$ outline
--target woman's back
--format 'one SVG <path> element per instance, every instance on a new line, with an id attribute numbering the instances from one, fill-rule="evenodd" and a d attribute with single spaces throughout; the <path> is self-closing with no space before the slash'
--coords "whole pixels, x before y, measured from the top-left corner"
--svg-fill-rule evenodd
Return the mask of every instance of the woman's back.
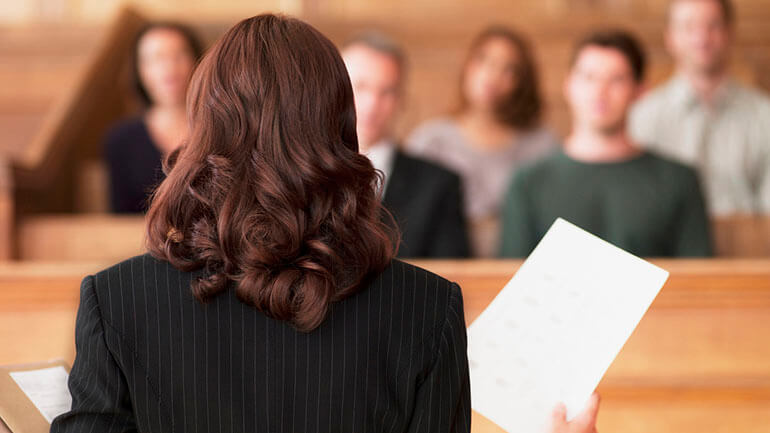
<path id="1" fill-rule="evenodd" d="M 70 383 L 73 390 L 73 410 L 54 421 L 52 431 L 233 432 L 259 431 L 280 432 L 401 432 L 470 431 L 470 403 L 462 297 L 458 286 L 419 268 L 396 260 L 355 295 L 332 304 L 324 322 L 310 333 L 299 332 L 286 322 L 272 319 L 237 299 L 231 289 L 203 305 L 191 294 L 190 283 L 202 271 L 182 272 L 148 254 L 130 259 L 84 280 L 77 326 L 77 356 Z"/>

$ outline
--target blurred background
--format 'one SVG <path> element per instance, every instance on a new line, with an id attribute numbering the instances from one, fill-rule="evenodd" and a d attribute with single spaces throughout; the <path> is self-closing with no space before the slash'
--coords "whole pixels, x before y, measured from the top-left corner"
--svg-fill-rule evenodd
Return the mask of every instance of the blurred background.
<path id="1" fill-rule="evenodd" d="M 405 48 L 409 67 L 403 108 L 396 124 L 396 138 L 405 138 L 418 124 L 451 111 L 458 105 L 460 73 L 473 37 L 491 24 L 510 26 L 527 37 L 532 46 L 545 105 L 544 123 L 560 137 L 569 132 L 570 116 L 561 92 L 575 41 L 589 31 L 609 27 L 628 29 L 643 42 L 650 61 L 645 85 L 650 89 L 670 78 L 674 65 L 663 44 L 668 0 L 387 0 L 236 0 L 24 0 L 0 2 L 0 365 L 61 357 L 71 363 L 74 357 L 73 331 L 82 276 L 143 251 L 144 226 L 141 214 L 116 214 L 111 210 L 105 137 L 116 122 L 139 113 L 142 108 L 132 88 L 132 57 L 138 32 L 150 22 L 170 20 L 188 25 L 207 46 L 239 20 L 267 11 L 288 13 L 310 22 L 338 44 L 361 32 L 374 29 L 388 35 Z M 598 430 L 610 432 L 770 432 L 770 250 L 770 216 L 758 213 L 712 215 L 710 220 L 716 258 L 653 260 L 671 272 L 671 278 L 599 387 L 604 399 Z M 770 0 L 737 0 L 731 63 L 732 75 L 741 83 L 764 92 L 770 91 Z M 521 262 L 516 260 L 416 261 L 463 286 L 467 323 L 471 322 L 505 284 Z M 482 419 L 473 419 L 475 431 L 497 431 Z"/>
<path id="2" fill-rule="evenodd" d="M 561 90 L 572 46 L 579 36 L 596 27 L 620 27 L 631 30 L 645 43 L 650 62 L 648 86 L 657 85 L 671 74 L 672 63 L 662 44 L 668 0 L 475 0 L 414 1 L 312 0 L 220 1 L 206 0 L 128 1 L 106 0 L 28 0 L 0 3 L 0 219 L 0 258 L 20 260 L 112 260 L 141 250 L 141 241 L 131 233 L 141 233 L 141 218 L 108 216 L 109 202 L 102 142 L 109 125 L 139 109 L 131 95 L 129 61 L 134 35 L 148 21 L 169 19 L 191 25 L 207 46 L 239 19 L 266 11 L 282 11 L 308 20 L 338 44 L 361 30 L 376 29 L 391 36 L 405 47 L 409 62 L 406 102 L 397 130 L 402 136 L 423 120 L 445 113 L 457 104 L 458 78 L 464 55 L 473 36 L 490 24 L 507 24 L 527 36 L 533 46 L 546 105 L 545 122 L 558 133 L 565 134 L 569 120 Z M 737 26 L 731 66 L 736 77 L 748 85 L 770 90 L 770 0 L 737 0 Z M 718 255 L 747 256 L 768 255 L 770 234 L 761 217 L 738 217 L 713 221 Z"/>

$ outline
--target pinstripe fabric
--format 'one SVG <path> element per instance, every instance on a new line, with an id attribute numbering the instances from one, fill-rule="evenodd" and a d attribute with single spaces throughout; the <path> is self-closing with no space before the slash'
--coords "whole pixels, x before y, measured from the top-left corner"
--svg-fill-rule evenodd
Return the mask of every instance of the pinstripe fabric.
<path id="1" fill-rule="evenodd" d="M 470 396 L 462 297 L 460 287 L 424 270 L 396 261 L 357 295 L 332 305 L 324 324 L 306 335 L 237 301 L 231 291 L 204 305 L 196 301 L 187 287 L 197 274 L 181 272 L 144 254 L 83 279 L 76 329 L 77 355 L 68 384 L 73 397 L 72 410 L 54 420 L 51 432 L 414 432 L 468 432 L 470 428 Z"/>

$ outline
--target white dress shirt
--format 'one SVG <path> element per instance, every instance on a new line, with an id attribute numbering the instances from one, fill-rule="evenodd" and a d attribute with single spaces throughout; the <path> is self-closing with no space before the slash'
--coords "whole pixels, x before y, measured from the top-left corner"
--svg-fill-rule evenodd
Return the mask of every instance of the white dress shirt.
<path id="1" fill-rule="evenodd" d="M 373 164 L 374 168 L 382 172 L 384 176 L 381 194 L 383 198 L 387 188 L 388 180 L 392 172 L 396 151 L 396 143 L 391 140 L 386 139 L 378 142 L 361 152 L 363 154 L 368 157 Z"/>

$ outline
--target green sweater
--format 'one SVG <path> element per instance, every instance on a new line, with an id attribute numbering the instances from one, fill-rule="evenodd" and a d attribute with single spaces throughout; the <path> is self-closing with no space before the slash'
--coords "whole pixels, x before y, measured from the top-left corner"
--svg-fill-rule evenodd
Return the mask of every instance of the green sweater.
<path id="1" fill-rule="evenodd" d="M 647 153 L 626 161 L 611 163 L 585 163 L 575 160 L 560 152 L 551 157 L 519 170 L 513 179 L 503 207 L 501 255 L 505 257 L 524 257 L 530 253 L 557 217 L 561 217 L 610 242 L 636 255 L 647 257 L 710 256 L 711 248 L 708 220 L 704 208 L 704 202 L 696 173 L 690 167 Z"/>

